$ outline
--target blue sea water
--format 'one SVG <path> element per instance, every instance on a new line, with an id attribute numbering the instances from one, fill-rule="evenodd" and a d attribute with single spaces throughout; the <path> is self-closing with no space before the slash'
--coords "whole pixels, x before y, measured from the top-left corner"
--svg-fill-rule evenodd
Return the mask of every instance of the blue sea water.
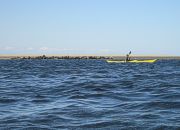
<path id="1" fill-rule="evenodd" d="M 153 64 L 145 63 L 117 63 L 108 63 L 104 60 L 0 60 L 0 129 L 3 130 L 53 130 L 57 129 L 72 130 L 121 130 L 142 130 L 146 129 L 151 130 L 176 130 L 180 129 L 180 60 L 160 60 Z"/>

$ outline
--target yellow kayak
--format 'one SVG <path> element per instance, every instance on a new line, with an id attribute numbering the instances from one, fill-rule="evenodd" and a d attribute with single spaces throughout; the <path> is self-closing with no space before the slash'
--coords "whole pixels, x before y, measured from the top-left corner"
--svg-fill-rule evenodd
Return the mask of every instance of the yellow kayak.
<path id="1" fill-rule="evenodd" d="M 126 62 L 135 63 L 153 63 L 157 61 L 157 59 L 152 59 L 148 60 L 132 60 L 128 61 L 116 60 L 107 60 L 108 63 L 128 63 Z"/>

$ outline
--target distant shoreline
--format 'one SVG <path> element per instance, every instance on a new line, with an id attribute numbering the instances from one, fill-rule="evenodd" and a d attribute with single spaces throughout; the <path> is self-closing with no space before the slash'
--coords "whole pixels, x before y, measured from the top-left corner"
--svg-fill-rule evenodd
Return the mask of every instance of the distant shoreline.
<path id="1" fill-rule="evenodd" d="M 125 59 L 125 56 L 111 55 L 0 55 L 0 59 L 121 59 L 119 60 Z M 134 59 L 180 59 L 180 56 L 133 56 L 132 54 L 131 58 Z"/>

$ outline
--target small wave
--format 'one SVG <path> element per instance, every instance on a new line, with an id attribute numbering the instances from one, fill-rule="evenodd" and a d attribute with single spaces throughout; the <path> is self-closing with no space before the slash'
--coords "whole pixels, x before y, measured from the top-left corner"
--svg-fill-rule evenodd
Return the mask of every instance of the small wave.
<path id="1" fill-rule="evenodd" d="M 74 96 L 70 96 L 69 99 L 86 99 L 86 96 L 82 95 L 72 95 Z"/>
<path id="2" fill-rule="evenodd" d="M 145 108 L 143 109 L 180 109 L 180 102 L 167 102 L 163 101 L 165 102 L 161 101 L 156 101 L 152 102 L 149 102 L 140 104 Z"/>
<path id="3" fill-rule="evenodd" d="M 35 99 L 30 102 L 37 103 L 46 103 L 51 101 L 47 99 Z"/>
<path id="4" fill-rule="evenodd" d="M 17 99 L 5 98 L 0 98 L 0 103 L 4 103 L 2 104 L 7 103 L 13 103 L 19 101 Z"/>
<path id="5" fill-rule="evenodd" d="M 160 125 L 156 125 L 155 127 L 150 128 L 150 130 L 179 130 L 180 128 L 180 126 L 175 126 L 164 124 L 158 124 Z"/>

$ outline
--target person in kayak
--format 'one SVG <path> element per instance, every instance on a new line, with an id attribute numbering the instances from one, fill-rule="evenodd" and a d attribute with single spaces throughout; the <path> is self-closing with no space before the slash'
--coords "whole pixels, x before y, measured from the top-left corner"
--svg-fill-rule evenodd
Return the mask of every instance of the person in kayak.
<path id="1" fill-rule="evenodd" d="M 130 61 L 130 56 L 131 52 L 130 50 L 129 54 L 126 55 L 126 61 L 125 59 L 126 63 L 128 61 Z"/>

